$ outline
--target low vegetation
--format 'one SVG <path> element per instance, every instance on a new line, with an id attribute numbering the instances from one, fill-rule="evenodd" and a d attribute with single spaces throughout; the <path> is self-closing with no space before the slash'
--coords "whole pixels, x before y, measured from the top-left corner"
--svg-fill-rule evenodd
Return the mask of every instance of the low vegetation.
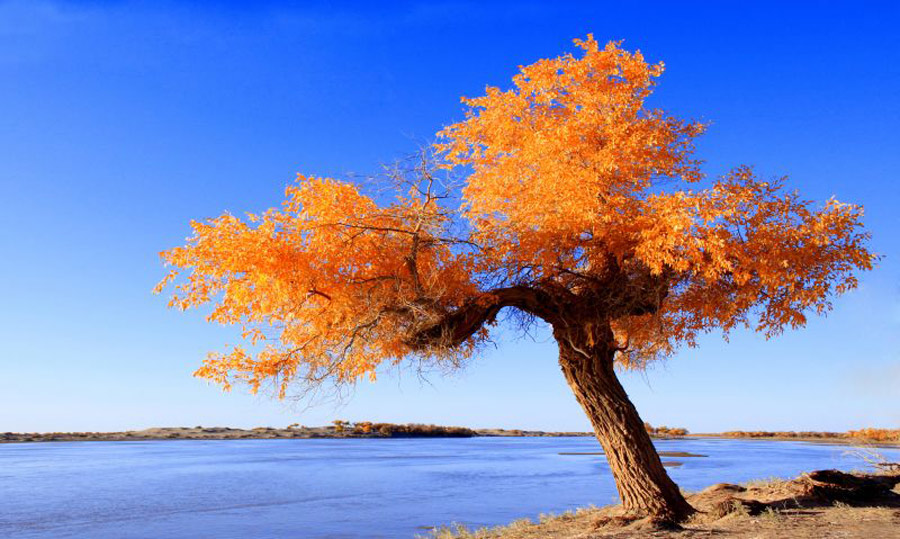
<path id="1" fill-rule="evenodd" d="M 670 428 L 666 426 L 653 427 L 650 423 L 644 421 L 644 426 L 647 431 L 652 437 L 661 438 L 685 437 L 689 432 L 686 428 Z"/>
<path id="2" fill-rule="evenodd" d="M 900 429 L 887 429 L 865 428 L 857 431 L 852 430 L 847 432 L 847 436 L 851 438 L 869 441 L 884 442 L 900 442 Z"/>
<path id="3" fill-rule="evenodd" d="M 844 432 L 810 431 L 730 431 L 721 433 L 721 436 L 732 438 L 788 439 L 821 440 L 845 440 L 849 442 L 900 442 L 900 429 L 863 428 L 863 429 Z"/>
<path id="4" fill-rule="evenodd" d="M 813 439 L 817 438 L 821 439 L 832 438 L 845 438 L 847 434 L 838 432 L 804 431 L 727 431 L 720 434 L 725 437 L 736 438 L 808 438 Z"/>
<path id="5" fill-rule="evenodd" d="M 389 437 L 472 437 L 478 435 L 475 431 L 469 428 L 452 426 L 448 427 L 435 425 L 376 423 L 370 425 L 370 429 L 382 436 Z"/>

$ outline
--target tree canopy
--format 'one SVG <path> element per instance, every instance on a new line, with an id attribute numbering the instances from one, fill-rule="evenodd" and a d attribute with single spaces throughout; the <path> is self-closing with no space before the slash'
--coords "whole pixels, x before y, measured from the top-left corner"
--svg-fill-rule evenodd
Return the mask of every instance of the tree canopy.
<path id="1" fill-rule="evenodd" d="M 522 67 L 507 90 L 488 87 L 484 96 L 463 100 L 468 109 L 465 119 L 441 130 L 432 159 L 424 159 L 406 173 L 388 174 L 395 195 L 387 203 L 350 181 L 301 176 L 287 190 L 282 206 L 244 219 L 228 214 L 192 224 L 193 234 L 184 245 L 161 253 L 172 269 L 157 290 L 175 280 L 171 305 L 183 309 L 210 304 L 209 321 L 242 326 L 246 344 L 209 356 L 195 374 L 225 386 L 244 381 L 255 391 L 270 382 L 282 397 L 293 386 L 310 387 L 325 381 L 348 383 L 375 375 L 379 366 L 408 360 L 457 367 L 486 341 L 501 309 L 509 307 L 554 324 L 568 302 L 592 314 L 579 320 L 590 339 L 595 325 L 611 329 L 621 366 L 639 368 L 695 341 L 704 332 L 745 327 L 770 335 L 805 324 L 807 314 L 828 312 L 834 295 L 856 287 L 855 271 L 871 269 L 876 257 L 868 250 L 861 207 L 832 200 L 818 205 L 785 188 L 786 179 L 762 180 L 748 166 L 739 166 L 718 180 L 705 179 L 693 143 L 707 126 L 678 118 L 645 104 L 664 68 L 611 42 L 602 48 L 591 36 L 575 43 L 582 51 Z M 460 189 L 448 182 L 460 177 Z"/>

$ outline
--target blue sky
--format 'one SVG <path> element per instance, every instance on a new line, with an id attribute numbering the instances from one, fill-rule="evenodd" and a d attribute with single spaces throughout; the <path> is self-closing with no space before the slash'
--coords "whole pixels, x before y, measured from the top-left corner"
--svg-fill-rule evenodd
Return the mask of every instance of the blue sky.
<path id="1" fill-rule="evenodd" d="M 0 431 L 108 430 L 168 425 L 282 426 L 289 423 L 322 424 L 334 418 L 550 429 L 588 429 L 588 425 L 557 368 L 555 346 L 545 330 L 533 340 L 514 341 L 509 334 L 460 374 L 423 383 L 409 372 L 362 384 L 346 404 L 304 408 L 235 391 L 227 394 L 190 376 L 206 352 L 235 341 L 233 330 L 206 324 L 201 313 L 172 312 L 150 289 L 164 274 L 156 253 L 184 241 L 190 219 L 265 209 L 280 202 L 283 187 L 299 172 L 318 175 L 372 172 L 379 164 L 404 155 L 461 115 L 460 95 L 479 95 L 486 84 L 506 86 L 518 65 L 573 50 L 571 39 L 593 33 L 599 41 L 619 40 L 668 66 L 652 102 L 680 115 L 713 123 L 697 148 L 713 177 L 740 163 L 754 164 L 761 175 L 790 175 L 790 184 L 815 201 L 834 196 L 865 205 L 873 249 L 885 256 L 876 270 L 863 276 L 860 289 L 837 300 L 832 314 L 774 340 L 739 332 L 727 344 L 715 335 L 642 374 L 625 375 L 625 385 L 645 420 L 700 432 L 733 429 L 829 429 L 900 426 L 900 225 L 898 218 L 900 159 L 900 11 L 889 3 L 451 2 L 344 3 L 61 2 L 0 0 L 0 337 Z"/>

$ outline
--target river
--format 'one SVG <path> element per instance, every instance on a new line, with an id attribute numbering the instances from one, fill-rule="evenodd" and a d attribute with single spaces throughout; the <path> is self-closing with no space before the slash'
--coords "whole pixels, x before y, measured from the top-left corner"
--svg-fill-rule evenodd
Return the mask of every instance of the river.
<path id="1" fill-rule="evenodd" d="M 601 451 L 595 439 L 583 438 L 359 439 L 103 442 L 65 442 L 0 444 L 0 538 L 239 538 L 250 537 L 353 538 L 401 538 L 427 534 L 427 527 L 458 522 L 471 526 L 494 525 L 547 512 L 559 512 L 590 504 L 603 505 L 616 502 L 615 487 L 603 455 L 559 455 Z M 800 472 L 824 468 L 865 469 L 865 460 L 847 453 L 850 448 L 823 444 L 745 440 L 689 439 L 657 441 L 660 451 L 684 451 L 708 456 L 663 458 L 684 463 L 668 471 L 682 488 L 695 491 L 718 482 L 741 482 L 758 478 L 795 476 Z M 883 456 L 900 461 L 899 449 L 882 449 Z"/>

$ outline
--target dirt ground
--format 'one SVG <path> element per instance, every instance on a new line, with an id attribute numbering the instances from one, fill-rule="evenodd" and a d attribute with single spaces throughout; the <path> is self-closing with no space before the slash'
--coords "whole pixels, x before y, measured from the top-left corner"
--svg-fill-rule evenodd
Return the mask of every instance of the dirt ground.
<path id="1" fill-rule="evenodd" d="M 555 516 L 542 516 L 537 523 L 524 519 L 503 527 L 470 531 L 459 528 L 434 530 L 429 537 L 440 539 L 583 539 L 606 538 L 628 539 L 647 538 L 685 539 L 712 537 L 726 539 L 800 538 L 883 539 L 900 538 L 900 473 L 864 475 L 819 470 L 790 481 L 761 482 L 744 486 L 719 484 L 686 498 L 699 512 L 679 530 L 660 530 L 643 520 L 632 521 L 621 518 L 621 507 L 585 508 Z"/>

